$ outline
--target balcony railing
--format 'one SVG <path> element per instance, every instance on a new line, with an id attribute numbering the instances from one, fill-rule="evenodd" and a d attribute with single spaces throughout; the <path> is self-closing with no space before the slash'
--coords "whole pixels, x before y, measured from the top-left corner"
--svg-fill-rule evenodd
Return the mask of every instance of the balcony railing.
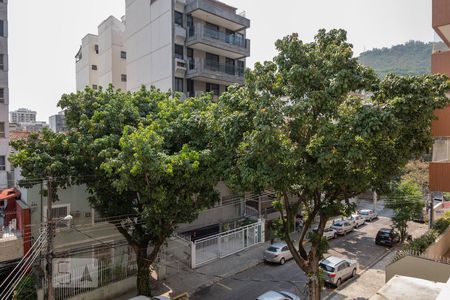
<path id="1" fill-rule="evenodd" d="M 214 73 L 218 73 L 235 77 L 239 77 L 242 78 L 244 74 L 244 68 L 236 66 L 236 65 L 220 63 L 214 61 L 199 59 L 193 60 L 188 58 L 188 72 L 198 72 L 200 73 L 204 71 L 208 71 Z"/>
<path id="2" fill-rule="evenodd" d="M 189 0 L 186 4 L 186 13 L 191 13 L 197 10 L 201 10 L 207 13 L 230 21 L 238 25 L 237 26 L 243 28 L 250 28 L 250 20 L 240 14 L 236 14 L 235 10 L 231 9 L 224 9 L 224 7 L 216 4 L 214 1 L 206 0 Z"/>
<path id="3" fill-rule="evenodd" d="M 200 42 L 208 44 L 208 42 L 211 46 L 240 54 L 239 56 L 249 56 L 250 52 L 250 40 L 245 38 L 241 35 L 237 34 L 230 34 L 216 30 L 208 28 L 202 23 L 196 23 L 194 27 L 190 27 L 187 29 L 188 33 L 188 43 Z"/>

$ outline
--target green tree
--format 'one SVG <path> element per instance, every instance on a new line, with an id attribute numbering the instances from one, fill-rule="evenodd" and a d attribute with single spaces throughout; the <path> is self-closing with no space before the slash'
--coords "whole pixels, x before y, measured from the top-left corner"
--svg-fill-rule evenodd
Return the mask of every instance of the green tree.
<path id="1" fill-rule="evenodd" d="M 125 238 L 136 254 L 138 267 L 137 284 L 139 295 L 151 295 L 150 276 L 150 269 L 166 239 L 172 234 L 178 224 L 192 222 L 201 210 L 213 204 L 219 198 L 214 189 L 217 180 L 214 153 L 210 148 L 211 112 L 214 107 L 210 97 L 192 98 L 181 101 L 177 96 L 154 89 L 147 90 L 143 88 L 136 93 L 117 91 L 110 88 L 105 91 L 88 89 L 83 92 L 63 96 L 59 103 L 60 107 L 65 110 L 66 124 L 70 131 L 69 135 L 76 145 L 73 149 L 74 166 L 80 176 L 75 177 L 77 184 L 86 184 L 91 195 L 90 204 L 103 217 L 107 217 Z M 126 219 L 121 222 L 117 219 Z"/>
<path id="2" fill-rule="evenodd" d="M 255 64 L 254 70 L 246 72 L 244 85 L 232 87 L 220 97 L 216 113 L 217 135 L 214 139 L 215 149 L 222 158 L 221 167 L 229 185 L 244 190 L 261 191 L 267 187 L 276 191 L 279 199 L 274 204 L 280 210 L 284 237 L 296 263 L 308 275 L 310 298 L 320 299 L 319 262 L 327 248 L 323 239 L 323 231 L 329 218 L 340 213 L 347 214 L 354 210 L 348 199 L 367 190 L 383 191 L 394 176 L 399 176 L 405 164 L 411 159 L 417 157 L 430 147 L 431 139 L 429 131 L 434 109 L 446 106 L 449 102 L 444 93 L 450 89 L 445 76 L 431 76 L 401 77 L 390 75 L 380 82 L 372 70 L 362 66 L 353 57 L 352 46 L 346 40 L 346 32 L 342 30 L 320 30 L 312 43 L 304 43 L 294 34 L 277 41 L 276 46 L 278 53 L 274 60 Z M 288 215 L 299 203 L 306 212 L 305 225 L 299 239 L 297 252 L 289 234 L 289 223 L 282 211 Z M 302 245 L 308 229 L 315 218 L 319 219 L 318 232 L 311 241 L 311 247 L 308 252 Z"/>
<path id="3" fill-rule="evenodd" d="M 392 217 L 393 227 L 399 232 L 401 244 L 403 243 L 407 236 L 408 222 L 414 219 L 415 216 L 421 212 L 424 206 L 424 199 L 421 188 L 417 183 L 411 180 L 403 180 L 394 187 L 392 192 L 389 195 L 385 202 L 387 207 L 393 209 L 395 215 Z"/>

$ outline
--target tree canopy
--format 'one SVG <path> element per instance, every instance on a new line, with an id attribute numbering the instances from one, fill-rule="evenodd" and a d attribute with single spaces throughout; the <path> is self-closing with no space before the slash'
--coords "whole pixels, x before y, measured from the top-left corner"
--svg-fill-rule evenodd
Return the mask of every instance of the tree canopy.
<path id="1" fill-rule="evenodd" d="M 366 190 L 386 190 L 393 177 L 400 175 L 403 167 L 411 159 L 419 156 L 431 146 L 430 127 L 434 109 L 445 107 L 450 102 L 444 94 L 450 89 L 446 76 L 431 75 L 400 77 L 390 74 L 381 82 L 372 70 L 359 64 L 357 59 L 353 57 L 352 46 L 346 41 L 346 32 L 342 30 L 320 30 L 312 43 L 303 43 L 295 33 L 276 42 L 278 54 L 273 60 L 255 64 L 254 70 L 246 72 L 244 85 L 234 87 L 220 97 L 216 113 L 216 122 L 218 130 L 215 147 L 225 159 L 222 165 L 228 183 L 243 190 L 262 190 L 269 187 L 277 192 L 280 200 L 276 206 L 294 216 L 290 211 L 301 203 L 305 208 L 307 215 L 297 252 L 289 235 L 289 221 L 281 214 L 285 238 L 296 262 L 310 277 L 310 295 L 314 300 L 320 297 L 318 270 L 318 263 L 322 256 L 321 250 L 323 230 L 329 217 L 341 213 L 350 213 L 354 208 L 347 200 Z M 320 219 L 317 239 L 312 240 L 312 249 L 307 252 L 302 243 L 309 227 L 316 217 Z"/>

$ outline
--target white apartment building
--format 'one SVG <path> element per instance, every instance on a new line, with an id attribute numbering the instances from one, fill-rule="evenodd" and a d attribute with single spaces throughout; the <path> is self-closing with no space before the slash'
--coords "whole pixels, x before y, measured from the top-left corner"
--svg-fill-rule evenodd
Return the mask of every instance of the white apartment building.
<path id="1" fill-rule="evenodd" d="M 32 123 L 36 122 L 36 118 L 37 112 L 35 111 L 30 110 L 26 108 L 20 108 L 18 109 L 10 112 L 10 122 L 15 123 Z"/>
<path id="2" fill-rule="evenodd" d="M 250 42 L 246 37 L 246 29 L 250 27 L 250 20 L 237 13 L 237 9 L 217 0 L 126 0 L 126 13 L 121 22 L 111 16 L 99 26 L 98 35 L 90 34 L 83 38 L 81 47 L 76 57 L 77 63 L 77 90 L 83 90 L 85 86 L 98 87 L 111 83 L 117 88 L 136 91 L 144 84 L 147 88 L 154 86 L 164 91 L 170 90 L 182 92 L 189 96 L 195 96 L 207 91 L 219 95 L 232 83 L 242 83 L 246 57 L 250 56 Z"/>
<path id="3" fill-rule="evenodd" d="M 8 0 L 0 0 L 0 190 L 4 188 L 8 187 L 8 178 L 10 169 L 10 165 L 8 160 L 9 148 L 9 121 L 8 123 L 9 101 L 8 76 L 8 32 L 7 9 Z"/>

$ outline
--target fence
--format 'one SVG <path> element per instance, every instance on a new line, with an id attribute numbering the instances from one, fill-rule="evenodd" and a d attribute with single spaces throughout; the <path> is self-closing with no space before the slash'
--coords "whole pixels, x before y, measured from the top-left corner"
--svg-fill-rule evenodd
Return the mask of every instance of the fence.
<path id="1" fill-rule="evenodd" d="M 77 266 L 59 267 L 54 264 L 58 264 L 57 258 L 53 260 L 54 268 L 58 269 L 59 272 L 53 272 L 54 297 L 56 300 L 69 298 L 86 292 L 91 291 L 111 283 L 120 281 L 137 274 L 137 264 L 135 259 L 131 261 L 126 261 L 118 263 L 112 263 L 109 261 L 88 259 L 89 263 L 78 264 Z M 47 291 L 47 279 L 43 279 L 43 286 L 45 291 Z"/>
<path id="2" fill-rule="evenodd" d="M 245 226 L 221 233 L 191 242 L 191 267 L 194 268 L 207 263 L 216 259 L 228 256 L 243 250 L 254 245 L 264 242 L 264 220 L 260 220 L 253 224 Z"/>

